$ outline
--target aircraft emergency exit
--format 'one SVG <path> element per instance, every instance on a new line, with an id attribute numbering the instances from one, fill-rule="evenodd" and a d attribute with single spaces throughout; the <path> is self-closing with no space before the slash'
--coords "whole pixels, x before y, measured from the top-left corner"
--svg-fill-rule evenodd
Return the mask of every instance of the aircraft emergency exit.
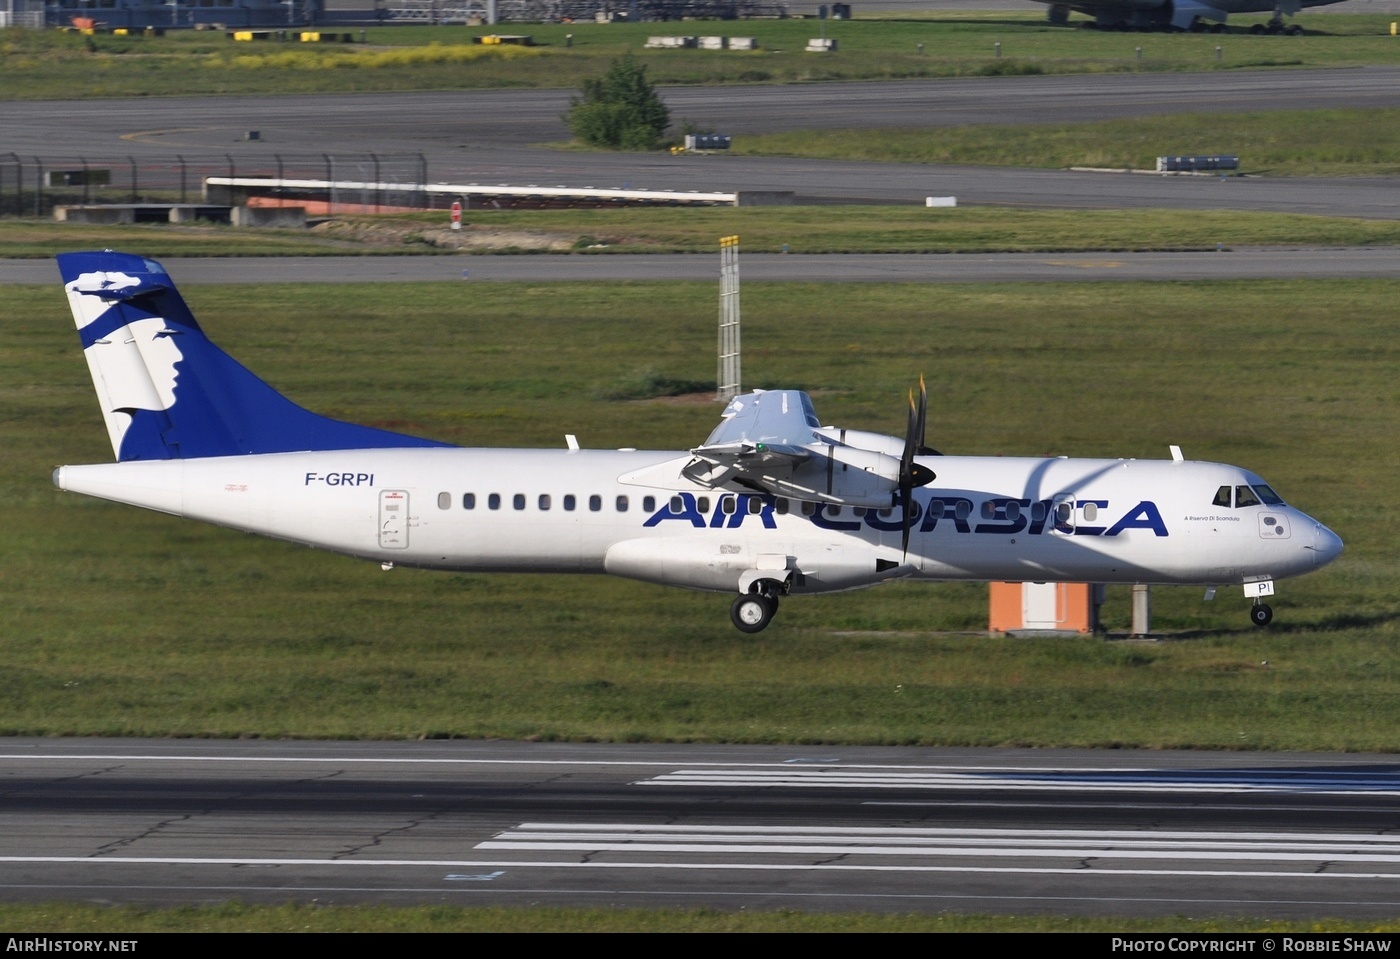
<path id="1" fill-rule="evenodd" d="M 59 265 L 117 463 L 58 467 L 53 476 L 58 488 L 399 566 L 468 571 L 608 573 L 654 583 L 733 594 L 731 618 L 746 633 L 766 628 L 783 597 L 865 587 L 896 580 L 1049 581 L 1169 584 L 1242 587 L 1256 625 L 1269 624 L 1275 580 L 1316 570 L 1339 556 L 1343 542 L 1329 528 L 1287 504 L 1257 474 L 1229 465 L 1185 461 L 1175 447 L 1171 461 L 944 456 L 924 446 L 926 393 L 912 399 L 904 438 L 821 425 L 806 393 L 789 390 L 755 391 L 733 399 L 705 443 L 686 451 L 586 450 L 572 440 L 559 450 L 471 449 L 325 418 L 295 405 L 208 340 L 161 265 L 138 256 L 108 251 L 61 254 Z"/>

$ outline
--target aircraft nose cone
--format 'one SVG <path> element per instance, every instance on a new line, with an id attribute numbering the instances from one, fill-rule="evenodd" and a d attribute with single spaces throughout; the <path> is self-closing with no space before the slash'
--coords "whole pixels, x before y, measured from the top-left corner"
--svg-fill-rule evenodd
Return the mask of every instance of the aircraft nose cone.
<path id="1" fill-rule="evenodd" d="M 1331 562 L 1339 556 L 1343 548 L 1343 541 L 1336 533 L 1320 523 L 1316 525 L 1314 536 L 1314 544 L 1312 548 L 1315 566 L 1322 566 Z"/>

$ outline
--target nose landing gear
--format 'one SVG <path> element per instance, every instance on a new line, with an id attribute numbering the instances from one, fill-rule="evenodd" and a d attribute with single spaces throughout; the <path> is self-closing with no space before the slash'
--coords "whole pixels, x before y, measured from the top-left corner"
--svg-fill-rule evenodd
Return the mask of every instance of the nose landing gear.
<path id="1" fill-rule="evenodd" d="M 1252 607 L 1250 613 L 1251 620 L 1255 626 L 1261 627 L 1266 626 L 1271 622 L 1273 614 L 1271 607 L 1263 602 L 1256 602 Z"/>

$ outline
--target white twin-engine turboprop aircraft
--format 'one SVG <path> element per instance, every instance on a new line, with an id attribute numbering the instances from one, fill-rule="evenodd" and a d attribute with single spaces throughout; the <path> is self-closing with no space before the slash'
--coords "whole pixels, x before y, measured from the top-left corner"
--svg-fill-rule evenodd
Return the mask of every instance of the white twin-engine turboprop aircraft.
<path id="1" fill-rule="evenodd" d="M 400 566 L 472 571 L 609 573 L 655 583 L 735 594 L 731 617 L 740 630 L 757 633 L 771 621 L 783 596 L 852 589 L 900 579 L 1177 584 L 1242 585 L 1256 624 L 1268 624 L 1275 579 L 1311 572 L 1335 559 L 1343 545 L 1336 533 L 1284 502 L 1260 477 L 1235 466 L 1182 460 L 1158 461 L 943 456 L 923 446 L 926 397 L 921 394 L 904 439 L 821 425 L 806 394 L 787 390 L 756 391 L 734 398 L 706 443 L 687 452 L 580 449 L 574 440 L 560 450 L 470 449 L 320 417 L 292 403 L 208 341 L 160 264 L 138 256 L 105 251 L 59 255 L 59 265 L 118 463 L 59 467 L 53 477 L 59 488 Z"/>

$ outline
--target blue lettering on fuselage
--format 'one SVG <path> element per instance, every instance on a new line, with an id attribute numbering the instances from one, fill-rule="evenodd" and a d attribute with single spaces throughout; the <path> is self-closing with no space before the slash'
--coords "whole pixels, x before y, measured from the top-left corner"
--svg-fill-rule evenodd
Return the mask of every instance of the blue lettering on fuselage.
<path id="1" fill-rule="evenodd" d="M 1162 517 L 1155 504 L 1150 501 L 1142 501 L 1131 511 L 1116 523 L 1107 531 L 1106 536 L 1115 536 L 1127 529 L 1151 529 L 1158 537 L 1164 537 L 1169 535 Z"/>
<path id="2" fill-rule="evenodd" d="M 695 496 L 690 493 L 677 493 L 643 523 L 644 528 L 654 527 L 667 520 L 677 520 L 689 522 L 694 528 L 739 528 L 747 516 L 756 516 L 765 528 L 776 529 L 777 525 L 774 515 L 775 502 L 773 498 L 759 494 L 740 494 L 736 496 L 727 495 L 718 497 L 708 523 L 699 509 Z M 680 499 L 680 509 L 673 508 L 676 497 Z M 757 512 L 753 512 L 753 502 L 760 504 Z"/>
<path id="3" fill-rule="evenodd" d="M 1042 535 L 1056 511 L 1055 501 L 994 497 L 984 502 L 980 516 L 984 520 L 974 525 L 969 521 L 976 509 L 974 502 L 965 496 L 932 497 L 926 504 L 912 503 L 913 515 L 908 525 L 922 533 L 932 532 L 944 520 L 958 533 L 1009 535 L 1024 532 L 1030 535 Z M 757 516 L 765 529 L 776 529 L 775 498 L 760 494 L 720 495 L 708 520 L 700 511 L 693 493 L 678 493 L 644 521 L 643 526 L 649 528 L 671 520 L 686 522 L 695 528 L 732 529 L 740 527 L 747 516 Z M 819 503 L 808 513 L 803 513 L 816 528 L 842 532 L 857 532 L 863 526 L 886 533 L 904 530 L 903 508 L 856 510 L 849 520 L 840 506 Z M 1055 522 L 1055 529 L 1063 534 L 1113 537 L 1132 529 L 1146 529 L 1161 537 L 1170 535 L 1159 510 L 1153 501 L 1141 501 L 1109 528 Z M 1082 499 L 1079 506 L 1090 505 L 1106 511 L 1110 501 Z M 753 513 L 752 501 L 762 505 Z M 307 474 L 308 485 L 316 474 Z M 672 508 L 677 497 L 681 508 Z"/>
<path id="4" fill-rule="evenodd" d="M 1103 535 L 1105 532 L 1105 527 L 1093 527 L 1087 526 L 1080 522 L 1076 527 L 1074 531 L 1074 535 Z M 1108 505 L 1108 500 L 1095 500 L 1081 499 L 1078 504 L 1081 510 L 1086 506 L 1092 505 L 1098 509 L 1106 509 Z M 1108 534 L 1116 536 L 1116 532 Z M 1166 535 L 1164 531 L 1161 535 Z"/>

